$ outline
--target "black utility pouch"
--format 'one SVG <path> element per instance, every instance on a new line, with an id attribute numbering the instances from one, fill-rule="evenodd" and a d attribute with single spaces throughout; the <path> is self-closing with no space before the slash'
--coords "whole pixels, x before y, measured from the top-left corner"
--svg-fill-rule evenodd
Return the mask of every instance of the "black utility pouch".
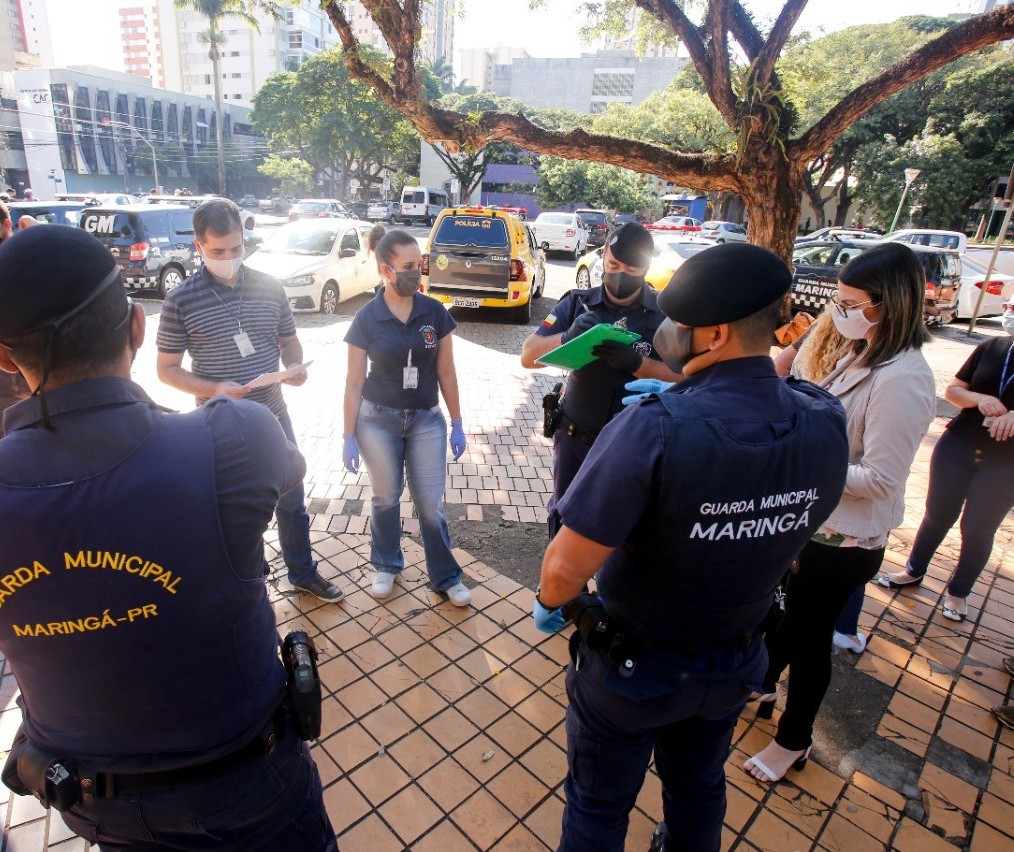
<path id="1" fill-rule="evenodd" d="M 286 636 L 283 645 L 282 656 L 288 677 L 288 690 L 289 700 L 296 722 L 297 733 L 300 739 L 306 741 L 319 738 L 321 728 L 321 710 L 322 700 L 320 683 L 317 665 L 317 654 L 314 644 L 305 631 L 293 631 Z"/>
<path id="2" fill-rule="evenodd" d="M 62 812 L 67 810 L 80 801 L 82 797 L 80 778 L 77 773 L 77 764 L 73 759 L 61 758 L 45 753 L 29 743 L 25 743 L 17 758 L 17 774 L 23 784 L 31 791 L 44 807 L 51 807 Z"/>
<path id="3" fill-rule="evenodd" d="M 544 421 L 543 424 L 543 435 L 548 438 L 552 438 L 559 426 L 561 414 L 560 402 L 561 398 L 562 383 L 557 383 L 549 394 L 544 395 L 543 400 Z"/>

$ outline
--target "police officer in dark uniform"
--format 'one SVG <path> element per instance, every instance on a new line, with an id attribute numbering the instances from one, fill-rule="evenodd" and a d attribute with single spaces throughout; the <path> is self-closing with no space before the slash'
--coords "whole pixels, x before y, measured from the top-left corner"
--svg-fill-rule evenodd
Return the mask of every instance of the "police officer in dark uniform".
<path id="1" fill-rule="evenodd" d="M 218 397 L 191 414 L 175 415 L 157 407 L 130 378 L 131 362 L 144 337 L 145 313 L 125 296 L 117 263 L 99 242 L 78 228 L 55 225 L 23 231 L 0 247 L 0 369 L 22 373 L 34 395 L 5 411 L 6 435 L 0 443 L 0 646 L 18 682 L 23 723 L 2 778 L 18 794 L 35 793 L 61 812 L 70 829 L 104 848 L 148 848 L 336 851 L 335 835 L 323 807 L 321 778 L 283 703 L 286 676 L 278 655 L 275 617 L 266 595 L 263 537 L 279 495 L 301 482 L 305 464 L 269 410 L 255 403 Z"/>
<path id="2" fill-rule="evenodd" d="M 766 652 L 758 629 L 772 605 L 774 590 L 796 554 L 829 515 L 842 493 L 848 459 L 844 412 L 834 397 L 810 384 L 778 378 L 768 352 L 790 275 L 780 258 L 757 246 L 727 243 L 689 258 L 658 298 L 666 317 L 653 344 L 670 369 L 687 377 L 668 390 L 635 402 L 606 426 L 558 508 L 563 525 L 546 552 L 533 614 L 544 631 L 561 630 L 568 615 L 576 625 L 568 674 L 568 770 L 561 850 L 622 850 L 628 818 L 653 752 L 663 787 L 664 822 L 656 832 L 656 850 L 719 850 L 726 803 L 724 768 L 736 719 L 766 670 Z M 597 594 L 577 596 L 597 571 Z"/>
<path id="3" fill-rule="evenodd" d="M 594 350 L 597 360 L 569 374 L 560 405 L 561 411 L 554 439 L 554 492 L 549 503 L 549 529 L 551 538 L 559 528 L 558 506 L 600 431 L 623 407 L 624 385 L 633 378 L 649 378 L 670 382 L 680 378 L 663 363 L 652 345 L 653 336 L 664 318 L 657 305 L 658 294 L 646 284 L 644 277 L 650 265 L 654 246 L 650 233 L 640 224 L 628 223 L 615 230 L 606 243 L 603 256 L 602 286 L 584 290 L 572 290 L 562 298 L 539 328 L 525 340 L 521 357 L 522 366 L 531 369 L 539 368 L 536 359 L 601 323 L 619 323 L 642 338 L 630 345 L 608 340 Z"/>

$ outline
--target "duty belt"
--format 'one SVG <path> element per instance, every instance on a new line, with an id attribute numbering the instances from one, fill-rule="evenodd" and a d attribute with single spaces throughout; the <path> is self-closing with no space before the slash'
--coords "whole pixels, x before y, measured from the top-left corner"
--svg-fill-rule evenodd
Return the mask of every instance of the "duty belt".
<path id="1" fill-rule="evenodd" d="M 598 432 L 587 429 L 569 418 L 561 412 L 559 430 L 571 437 L 591 446 L 597 438 Z"/>

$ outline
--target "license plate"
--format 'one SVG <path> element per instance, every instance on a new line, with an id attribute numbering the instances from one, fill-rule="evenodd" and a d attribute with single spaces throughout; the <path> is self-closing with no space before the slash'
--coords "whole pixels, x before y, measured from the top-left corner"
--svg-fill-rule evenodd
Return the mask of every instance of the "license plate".
<path id="1" fill-rule="evenodd" d="M 482 300 L 480 299 L 473 298 L 453 297 L 451 303 L 453 307 L 474 308 L 480 308 Z"/>

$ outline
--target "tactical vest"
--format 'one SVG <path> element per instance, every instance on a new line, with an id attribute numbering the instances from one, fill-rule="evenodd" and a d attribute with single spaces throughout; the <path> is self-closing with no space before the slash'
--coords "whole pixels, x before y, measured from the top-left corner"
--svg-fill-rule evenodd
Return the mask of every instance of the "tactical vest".
<path id="1" fill-rule="evenodd" d="M 232 569 L 222 538 L 217 511 L 213 438 L 201 410 L 168 418 L 125 460 L 89 479 L 43 487 L 0 487 L 0 650 L 10 663 L 22 691 L 25 734 L 38 747 L 66 756 L 92 757 L 196 753 L 229 743 L 269 716 L 284 687 L 284 672 L 277 658 L 275 621 L 263 581 L 240 580 Z"/>
<path id="2" fill-rule="evenodd" d="M 844 416 L 815 387 L 793 383 L 784 388 L 798 399 L 797 411 L 773 426 L 771 441 L 751 445 L 729 435 L 719 420 L 703 416 L 691 393 L 662 393 L 658 398 L 668 411 L 661 423 L 665 444 L 662 463 L 647 510 L 625 544 L 611 555 L 598 574 L 598 588 L 610 615 L 638 638 L 659 644 L 706 646 L 732 641 L 756 630 L 771 607 L 774 588 L 799 552 L 837 505 L 844 487 L 848 456 Z"/>

